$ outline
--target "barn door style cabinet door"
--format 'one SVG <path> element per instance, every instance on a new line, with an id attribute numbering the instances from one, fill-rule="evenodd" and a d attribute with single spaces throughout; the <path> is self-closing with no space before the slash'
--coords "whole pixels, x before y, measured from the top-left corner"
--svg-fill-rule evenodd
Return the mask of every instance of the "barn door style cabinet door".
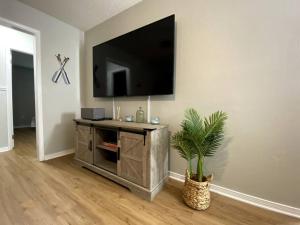
<path id="1" fill-rule="evenodd" d="M 139 185 L 146 186 L 146 171 L 147 151 L 147 147 L 145 142 L 146 136 L 145 138 L 146 133 L 120 132 L 120 155 L 119 160 L 118 173 L 121 177 L 133 182 Z"/>
<path id="2" fill-rule="evenodd" d="M 93 164 L 93 129 L 91 126 L 83 125 L 76 125 L 75 146 L 76 150 L 75 153 L 75 157 L 80 160 L 87 163 Z"/>
<path id="3" fill-rule="evenodd" d="M 167 126 L 163 125 L 153 125 L 149 124 L 133 123 L 114 121 L 92 121 L 79 119 L 74 121 L 76 122 L 76 139 L 75 160 L 82 166 L 89 169 L 126 187 L 134 193 L 147 200 L 152 200 L 157 193 L 161 190 L 168 176 L 168 160 L 169 138 Z"/>

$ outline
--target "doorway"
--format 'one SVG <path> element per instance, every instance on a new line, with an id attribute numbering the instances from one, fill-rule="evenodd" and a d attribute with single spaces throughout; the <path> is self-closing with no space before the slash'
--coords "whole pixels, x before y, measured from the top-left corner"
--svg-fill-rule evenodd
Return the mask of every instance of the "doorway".
<path id="1" fill-rule="evenodd" d="M 17 51 L 11 50 L 12 81 L 12 91 L 13 131 L 14 147 L 18 150 L 22 150 L 24 154 L 36 157 L 35 138 L 36 134 L 35 103 L 34 76 L 34 70 L 33 55 Z M 25 142 L 27 146 L 28 145 L 33 146 L 30 148 L 21 148 Z"/>
<path id="2" fill-rule="evenodd" d="M 43 114 L 42 109 L 42 93 L 41 70 L 40 32 L 34 29 L 13 22 L 0 17 L 0 81 L 0 153 L 6 151 L 22 149 L 29 146 L 32 155 L 40 161 L 44 160 Z M 17 149 L 13 147 L 20 147 L 22 147 Z M 18 143 L 24 144 L 21 146 Z M 24 76 L 19 77 L 20 74 Z"/>

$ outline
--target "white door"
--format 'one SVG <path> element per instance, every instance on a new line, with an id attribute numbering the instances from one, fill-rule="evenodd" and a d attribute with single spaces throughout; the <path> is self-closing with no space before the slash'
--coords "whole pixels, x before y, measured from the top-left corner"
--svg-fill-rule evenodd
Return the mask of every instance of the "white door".
<path id="1" fill-rule="evenodd" d="M 8 103 L 9 93 L 7 77 L 6 75 L 7 71 L 7 48 L 4 46 L 0 44 L 0 152 L 10 150 L 10 143 L 8 135 L 9 135 L 10 131 L 8 120 L 9 122 L 8 113 Z"/>

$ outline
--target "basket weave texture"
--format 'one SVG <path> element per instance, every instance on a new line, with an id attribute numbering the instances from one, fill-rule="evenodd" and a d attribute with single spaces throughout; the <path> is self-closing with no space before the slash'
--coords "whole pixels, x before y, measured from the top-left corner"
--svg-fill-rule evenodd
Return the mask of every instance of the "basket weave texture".
<path id="1" fill-rule="evenodd" d="M 197 210 L 203 210 L 207 209 L 210 205 L 210 198 L 209 185 L 209 181 L 202 182 L 198 182 L 191 179 L 190 178 L 188 171 L 187 170 L 183 192 L 183 198 L 185 203 L 190 207 Z"/>

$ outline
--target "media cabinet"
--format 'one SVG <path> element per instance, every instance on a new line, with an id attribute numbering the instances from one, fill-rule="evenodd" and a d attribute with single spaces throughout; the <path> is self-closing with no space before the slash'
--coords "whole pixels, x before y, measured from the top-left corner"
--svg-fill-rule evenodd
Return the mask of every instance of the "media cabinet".
<path id="1" fill-rule="evenodd" d="M 162 188 L 168 176 L 168 160 L 169 140 L 168 129 L 166 125 L 155 125 L 140 123 L 112 121 L 114 120 L 95 121 L 76 119 L 75 140 L 75 161 L 82 166 L 116 182 L 126 187 L 132 192 L 147 200 L 152 201 L 155 196 Z"/>

